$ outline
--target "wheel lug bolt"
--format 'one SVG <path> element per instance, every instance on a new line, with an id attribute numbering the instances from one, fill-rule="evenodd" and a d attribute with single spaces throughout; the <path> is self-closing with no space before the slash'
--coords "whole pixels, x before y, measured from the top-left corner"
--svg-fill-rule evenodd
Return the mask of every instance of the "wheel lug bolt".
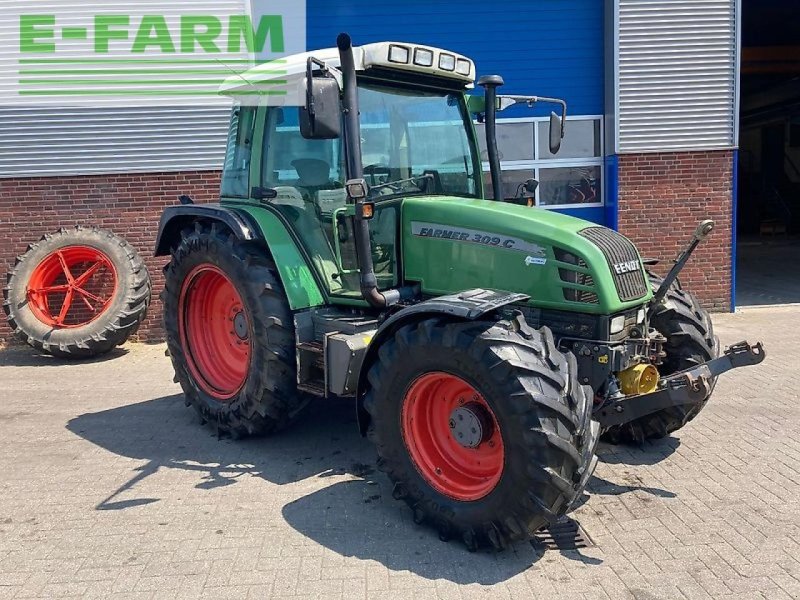
<path id="1" fill-rule="evenodd" d="M 454 429 L 456 425 L 454 420 L 452 419 L 450 419 L 449 422 L 449 427 L 452 429 Z"/>

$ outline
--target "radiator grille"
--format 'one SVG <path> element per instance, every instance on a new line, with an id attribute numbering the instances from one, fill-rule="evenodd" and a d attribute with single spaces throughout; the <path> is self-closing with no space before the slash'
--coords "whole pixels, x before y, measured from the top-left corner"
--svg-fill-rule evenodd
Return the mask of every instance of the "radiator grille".
<path id="1" fill-rule="evenodd" d="M 564 282 L 582 285 L 589 287 L 594 287 L 595 283 L 592 275 L 563 267 L 559 267 L 558 270 L 560 279 Z M 572 288 L 563 288 L 563 296 L 567 301 L 596 304 L 600 301 L 595 292 L 586 290 L 580 290 Z M 560 248 L 554 246 L 554 252 L 556 259 L 561 262 L 572 264 L 588 270 L 588 265 L 584 259 L 574 254 Z"/>
<path id="2" fill-rule="evenodd" d="M 600 248 L 607 260 L 619 296 L 622 301 L 628 301 L 643 297 L 649 290 L 641 267 L 628 272 L 619 273 L 615 267 L 617 265 L 634 261 L 638 264 L 640 263 L 639 255 L 632 243 L 626 238 L 615 231 L 602 227 L 590 227 L 581 231 L 580 235 L 587 239 Z"/>

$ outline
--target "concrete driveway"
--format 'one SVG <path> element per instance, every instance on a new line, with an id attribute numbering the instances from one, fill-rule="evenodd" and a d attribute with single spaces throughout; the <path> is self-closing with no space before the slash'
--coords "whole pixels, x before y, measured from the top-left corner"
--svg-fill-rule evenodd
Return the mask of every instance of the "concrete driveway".
<path id="1" fill-rule="evenodd" d="M 800 590 L 800 308 L 774 308 L 715 317 L 722 342 L 763 339 L 770 355 L 762 365 L 733 372 L 721 380 L 711 403 L 697 419 L 673 437 L 641 447 L 601 447 L 601 460 L 584 502 L 573 515 L 594 545 L 576 550 L 543 549 L 539 544 L 520 544 L 502 553 L 468 553 L 459 543 L 441 543 L 434 532 L 414 524 L 406 506 L 392 499 L 386 478 L 374 471 L 375 451 L 356 431 L 353 407 L 345 401 L 316 402 L 299 425 L 276 437 L 241 441 L 219 440 L 184 405 L 163 346 L 131 345 L 100 361 L 68 364 L 20 348 L 0 352 L 0 597 L 227 598 L 435 598 L 799 598 Z"/>

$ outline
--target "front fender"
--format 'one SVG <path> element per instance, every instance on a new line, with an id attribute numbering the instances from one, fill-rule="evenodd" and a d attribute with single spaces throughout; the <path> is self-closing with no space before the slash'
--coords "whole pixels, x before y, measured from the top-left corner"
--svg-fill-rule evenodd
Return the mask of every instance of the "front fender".
<path id="1" fill-rule="evenodd" d="M 361 434 L 365 436 L 369 421 L 369 415 L 364 409 L 362 404 L 367 388 L 367 374 L 376 357 L 382 343 L 403 325 L 435 315 L 447 316 L 455 320 L 475 320 L 497 309 L 510 304 L 525 302 L 529 299 L 528 295 L 498 290 L 473 289 L 455 294 L 442 296 L 423 301 L 395 313 L 381 324 L 369 345 L 360 369 L 356 394 L 358 423 Z"/>

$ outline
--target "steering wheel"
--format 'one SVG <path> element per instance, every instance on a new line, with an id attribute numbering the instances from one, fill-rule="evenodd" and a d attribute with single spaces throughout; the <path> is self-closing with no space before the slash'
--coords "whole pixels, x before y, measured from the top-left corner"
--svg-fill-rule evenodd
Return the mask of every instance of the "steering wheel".
<path id="1" fill-rule="evenodd" d="M 370 178 L 369 184 L 373 186 L 389 181 L 391 176 L 391 171 L 390 167 L 378 163 L 374 163 L 364 167 L 363 169 L 364 175 Z M 376 179 L 380 175 L 385 176 L 385 181 L 381 182 Z"/>

